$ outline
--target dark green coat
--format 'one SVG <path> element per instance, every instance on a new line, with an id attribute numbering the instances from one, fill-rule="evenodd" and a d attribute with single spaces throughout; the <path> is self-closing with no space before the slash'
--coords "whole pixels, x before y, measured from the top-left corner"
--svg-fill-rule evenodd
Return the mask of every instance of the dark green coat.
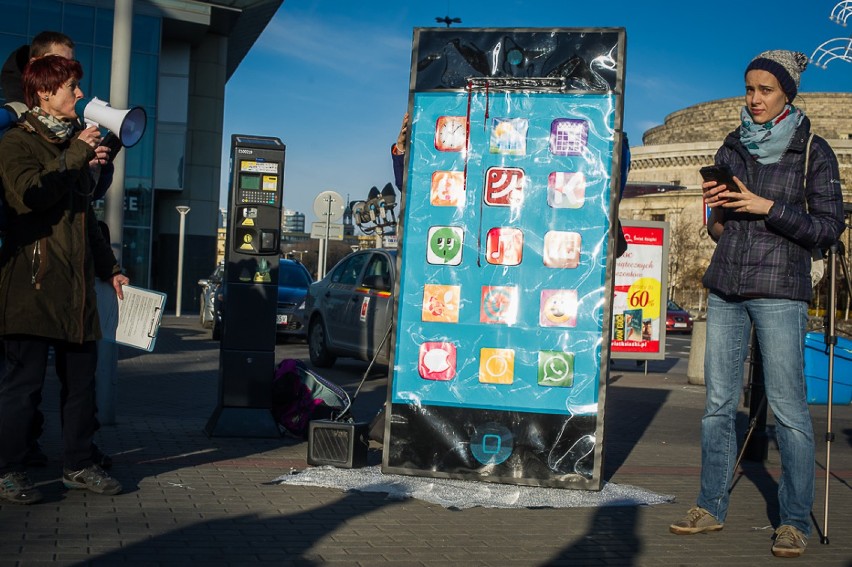
<path id="1" fill-rule="evenodd" d="M 0 260 L 0 335 L 26 334 L 78 343 L 101 339 L 94 286 L 94 277 L 108 278 L 120 271 L 108 242 L 101 235 L 91 204 L 92 183 L 88 163 L 94 156 L 94 149 L 74 136 L 70 141 L 52 143 L 34 131 L 19 127 L 7 132 L 0 141 L 0 175 L 8 217 L 8 228 Z M 44 131 L 44 126 L 28 113 L 25 121 L 40 131 Z"/>

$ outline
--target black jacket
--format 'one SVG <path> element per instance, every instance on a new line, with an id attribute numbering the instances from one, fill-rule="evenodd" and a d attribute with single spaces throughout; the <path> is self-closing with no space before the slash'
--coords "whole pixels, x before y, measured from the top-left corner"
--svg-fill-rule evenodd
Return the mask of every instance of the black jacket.
<path id="1" fill-rule="evenodd" d="M 716 155 L 716 163 L 728 164 L 750 191 L 775 203 L 766 216 L 726 212 L 723 231 L 703 279 L 704 286 L 717 294 L 739 297 L 779 298 L 806 301 L 812 299 L 811 266 L 811 248 L 825 249 L 835 243 L 844 229 L 843 205 L 837 159 L 827 142 L 817 135 L 813 139 L 807 173 L 804 171 L 805 151 L 810 131 L 810 122 L 806 117 L 794 134 L 789 146 L 777 163 L 761 164 L 755 161 L 741 142 L 738 130 L 730 133 Z M 807 176 L 807 191 L 803 185 Z"/>
<path id="2" fill-rule="evenodd" d="M 95 150 L 76 137 L 61 143 L 51 143 L 38 133 L 19 126 L 10 130 L 0 141 L 0 176 L 9 213 L 9 233 L 2 249 L 0 268 L 0 335 L 23 334 L 79 343 L 101 339 L 94 286 L 95 275 L 105 280 L 120 271 L 110 247 L 101 234 L 91 206 L 92 181 L 88 169 Z M 39 132 L 45 128 L 28 114 L 23 118 Z"/>
<path id="3" fill-rule="evenodd" d="M 29 45 L 23 45 L 11 52 L 0 71 L 0 87 L 6 103 L 13 102 L 24 102 L 24 95 L 21 81 L 23 71 L 29 60 Z"/>

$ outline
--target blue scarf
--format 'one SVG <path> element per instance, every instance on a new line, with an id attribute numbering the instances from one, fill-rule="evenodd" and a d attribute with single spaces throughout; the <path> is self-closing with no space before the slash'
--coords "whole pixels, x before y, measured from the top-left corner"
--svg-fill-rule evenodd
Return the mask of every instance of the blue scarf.
<path id="1" fill-rule="evenodd" d="M 755 124 L 746 106 L 742 108 L 741 115 L 740 138 L 742 143 L 756 161 L 762 164 L 770 164 L 778 162 L 789 145 L 795 131 L 801 123 L 805 113 L 788 103 L 782 112 L 774 119 L 764 124 Z"/>

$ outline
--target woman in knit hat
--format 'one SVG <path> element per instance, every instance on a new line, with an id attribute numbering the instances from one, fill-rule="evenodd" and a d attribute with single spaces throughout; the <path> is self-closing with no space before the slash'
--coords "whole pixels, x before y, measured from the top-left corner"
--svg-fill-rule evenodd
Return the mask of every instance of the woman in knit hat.
<path id="1" fill-rule="evenodd" d="M 777 50 L 762 53 L 750 62 L 745 71 L 745 104 L 740 127 L 729 134 L 715 156 L 715 163 L 728 165 L 734 174 L 735 188 L 709 180 L 702 185 L 704 199 L 711 211 L 708 229 L 717 246 L 702 282 L 709 290 L 705 362 L 706 403 L 702 424 L 701 488 L 695 505 L 683 519 L 669 526 L 671 532 L 681 535 L 722 530 L 726 516 L 737 448 L 735 424 L 750 331 L 753 325 L 760 348 L 767 401 L 774 412 L 782 469 L 778 492 L 781 524 L 775 532 L 772 554 L 783 557 L 798 557 L 804 552 L 810 530 L 810 512 L 814 496 L 814 435 L 806 399 L 803 354 L 808 302 L 812 299 L 811 249 L 826 249 L 836 242 L 844 228 L 842 196 L 836 157 L 824 139 L 812 135 L 809 119 L 793 104 L 808 58 L 803 53 Z"/>

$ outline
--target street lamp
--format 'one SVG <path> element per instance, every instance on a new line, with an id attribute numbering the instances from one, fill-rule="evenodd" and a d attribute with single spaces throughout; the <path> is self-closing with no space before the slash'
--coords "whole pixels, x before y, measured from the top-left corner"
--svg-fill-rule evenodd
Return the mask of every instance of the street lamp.
<path id="1" fill-rule="evenodd" d="M 176 206 L 176 209 L 180 215 L 179 236 L 178 263 L 177 283 L 176 302 L 176 316 L 181 317 L 182 286 L 182 282 L 184 255 L 185 225 L 186 214 L 190 211 L 190 206 Z"/>

